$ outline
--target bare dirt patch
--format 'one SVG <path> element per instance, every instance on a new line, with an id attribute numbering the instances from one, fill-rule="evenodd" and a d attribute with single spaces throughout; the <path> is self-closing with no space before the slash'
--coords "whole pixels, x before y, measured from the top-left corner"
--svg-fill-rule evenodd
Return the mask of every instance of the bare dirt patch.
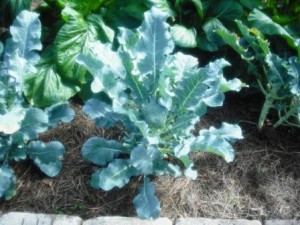
<path id="1" fill-rule="evenodd" d="M 229 95 L 224 107 L 210 110 L 206 116 L 197 124 L 195 133 L 201 128 L 220 125 L 222 121 L 240 124 L 244 132 L 245 139 L 235 144 L 236 158 L 233 163 L 228 164 L 218 157 L 210 154 L 198 153 L 193 155 L 199 174 L 197 181 L 192 181 L 186 178 L 175 179 L 170 176 L 159 177 L 154 179 L 162 209 L 162 216 L 175 218 L 180 216 L 220 218 L 231 218 L 264 219 L 268 218 L 291 219 L 300 217 L 300 130 L 284 127 L 275 130 L 267 126 L 261 132 L 256 129 L 257 112 L 251 108 L 251 102 L 246 101 L 235 95 Z M 67 152 L 64 159 L 62 172 L 55 179 L 50 179 L 41 174 L 30 162 L 23 162 L 15 165 L 18 191 L 16 197 L 10 201 L 0 201 L 0 208 L 1 212 L 14 211 L 26 211 L 48 213 L 61 213 L 81 216 L 87 218 L 105 215 L 114 215 L 131 216 L 135 215 L 132 200 L 136 193 L 139 180 L 135 179 L 125 189 L 108 192 L 92 189 L 89 185 L 90 174 L 97 168 L 82 159 L 80 151 L 83 143 L 91 136 L 101 136 L 110 139 L 120 140 L 123 131 L 116 129 L 105 130 L 96 127 L 87 117 L 83 115 L 79 105 L 74 105 L 77 114 L 75 120 L 68 124 L 63 124 L 58 128 L 41 136 L 44 141 L 58 140 L 64 143 Z"/>

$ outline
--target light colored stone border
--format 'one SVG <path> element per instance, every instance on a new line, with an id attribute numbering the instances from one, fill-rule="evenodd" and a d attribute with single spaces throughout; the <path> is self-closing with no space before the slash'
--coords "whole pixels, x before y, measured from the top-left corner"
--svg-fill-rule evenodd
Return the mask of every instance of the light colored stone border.
<path id="1" fill-rule="evenodd" d="M 181 218 L 177 220 L 175 224 L 178 225 L 263 225 L 257 220 L 250 220 L 238 219 L 234 220 L 222 219 L 217 219 L 199 218 Z"/>
<path id="2" fill-rule="evenodd" d="M 82 225 L 83 221 L 80 217 L 75 216 L 59 215 L 38 214 L 32 213 L 26 213 L 13 212 L 1 215 L 0 220 L 0 225 Z"/>
<path id="3" fill-rule="evenodd" d="M 234 220 L 223 219 L 193 218 L 183 218 L 172 220 L 165 218 L 161 218 L 154 221 L 147 221 L 132 217 L 99 217 L 94 219 L 84 220 L 77 216 L 57 215 L 41 214 L 29 213 L 11 212 L 4 214 L 0 215 L 0 225 L 300 225 L 300 220 L 267 220 L 263 224 L 257 220 L 232 219 Z"/>
<path id="4" fill-rule="evenodd" d="M 300 225 L 300 220 L 267 220 L 265 223 L 265 225 Z"/>

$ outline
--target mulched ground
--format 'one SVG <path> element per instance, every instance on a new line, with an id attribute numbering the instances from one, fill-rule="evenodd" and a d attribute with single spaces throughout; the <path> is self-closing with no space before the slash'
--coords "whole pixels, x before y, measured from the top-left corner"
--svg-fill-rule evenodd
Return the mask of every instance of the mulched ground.
<path id="1" fill-rule="evenodd" d="M 257 109 L 253 108 L 253 103 L 257 101 L 257 96 L 253 96 L 253 101 L 245 100 L 234 93 L 227 96 L 224 107 L 210 110 L 206 116 L 195 126 L 195 134 L 199 129 L 220 125 L 222 121 L 237 123 L 243 128 L 245 139 L 235 144 L 236 158 L 233 163 L 228 164 L 215 155 L 200 153 L 192 155 L 200 176 L 195 182 L 183 177 L 176 180 L 170 176 L 158 177 L 154 179 L 162 209 L 162 216 L 175 218 L 182 216 L 220 218 L 268 219 L 272 218 L 285 219 L 300 218 L 300 131 L 292 128 L 282 127 L 276 130 L 267 125 L 263 130 L 258 131 L 256 124 L 258 114 Z M 90 174 L 97 168 L 82 159 L 80 149 L 85 140 L 92 136 L 99 136 L 118 140 L 121 136 L 121 131 L 116 129 L 105 130 L 96 127 L 82 112 L 80 104 L 72 104 L 76 112 L 76 119 L 68 124 L 63 124 L 58 128 L 52 131 L 44 133 L 40 138 L 45 141 L 56 140 L 63 142 L 66 147 L 67 152 L 64 158 L 62 171 L 55 179 L 49 179 L 39 172 L 31 162 L 21 162 L 14 166 L 17 177 L 17 194 L 13 200 L 0 202 L 0 211 L 29 211 L 33 212 L 75 214 L 85 218 L 108 215 L 134 216 L 135 212 L 133 207 L 132 200 L 136 193 L 139 180 L 135 178 L 125 189 L 108 192 L 92 189 L 89 185 Z"/>

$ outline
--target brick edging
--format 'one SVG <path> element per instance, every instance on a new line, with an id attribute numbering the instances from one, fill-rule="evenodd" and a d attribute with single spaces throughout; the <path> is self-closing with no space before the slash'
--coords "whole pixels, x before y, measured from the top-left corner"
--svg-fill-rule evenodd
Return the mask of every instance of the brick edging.
<path id="1" fill-rule="evenodd" d="M 137 218 L 133 217 L 120 217 L 116 216 L 112 217 L 100 217 L 92 219 L 84 220 L 77 216 L 58 215 L 44 214 L 35 213 L 15 212 L 9 212 L 11 213 L 0 214 L 0 225 L 300 225 L 300 220 L 267 220 L 263 222 L 263 223 L 257 220 L 233 219 L 220 219 L 198 218 L 182 218 L 176 219 L 160 218 L 156 220 L 152 221 L 141 220 Z"/>

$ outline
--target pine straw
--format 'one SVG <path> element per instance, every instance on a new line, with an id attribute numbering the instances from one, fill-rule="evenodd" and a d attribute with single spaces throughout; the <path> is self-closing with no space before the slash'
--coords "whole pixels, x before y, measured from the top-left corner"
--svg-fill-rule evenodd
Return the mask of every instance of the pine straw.
<path id="1" fill-rule="evenodd" d="M 154 178 L 158 196 L 161 202 L 162 216 L 173 218 L 184 216 L 196 217 L 264 219 L 268 218 L 291 219 L 300 217 L 300 141 L 299 130 L 284 127 L 276 130 L 267 127 L 259 133 L 255 125 L 257 112 L 252 112 L 251 103 L 247 103 L 233 95 L 227 97 L 227 102 L 223 108 L 210 110 L 208 114 L 197 124 L 195 131 L 212 126 L 219 126 L 222 121 L 240 124 L 244 131 L 245 139 L 235 144 L 236 158 L 233 163 L 228 164 L 215 155 L 200 153 L 195 153 L 192 157 L 195 161 L 195 166 L 198 170 L 199 176 L 195 182 L 183 177 L 178 179 L 167 176 Z M 3 212 L 12 211 L 29 211 L 34 212 L 75 214 L 85 218 L 107 215 L 135 216 L 135 212 L 133 207 L 132 200 L 136 193 L 139 180 L 135 179 L 124 189 L 107 192 L 92 189 L 89 185 L 90 174 L 97 168 L 82 159 L 80 151 L 83 143 L 91 136 L 100 136 L 110 139 L 121 140 L 122 131 L 115 129 L 105 130 L 95 127 L 93 123 L 83 115 L 79 106 L 75 104 L 76 116 L 74 121 L 68 124 L 63 124 L 58 128 L 42 135 L 41 139 L 45 141 L 58 140 L 63 142 L 67 151 L 63 164 L 63 169 L 57 178 L 50 179 L 41 174 L 31 162 L 19 163 L 15 165 L 18 189 L 17 195 L 13 200 L 0 202 L 0 208 Z"/>

